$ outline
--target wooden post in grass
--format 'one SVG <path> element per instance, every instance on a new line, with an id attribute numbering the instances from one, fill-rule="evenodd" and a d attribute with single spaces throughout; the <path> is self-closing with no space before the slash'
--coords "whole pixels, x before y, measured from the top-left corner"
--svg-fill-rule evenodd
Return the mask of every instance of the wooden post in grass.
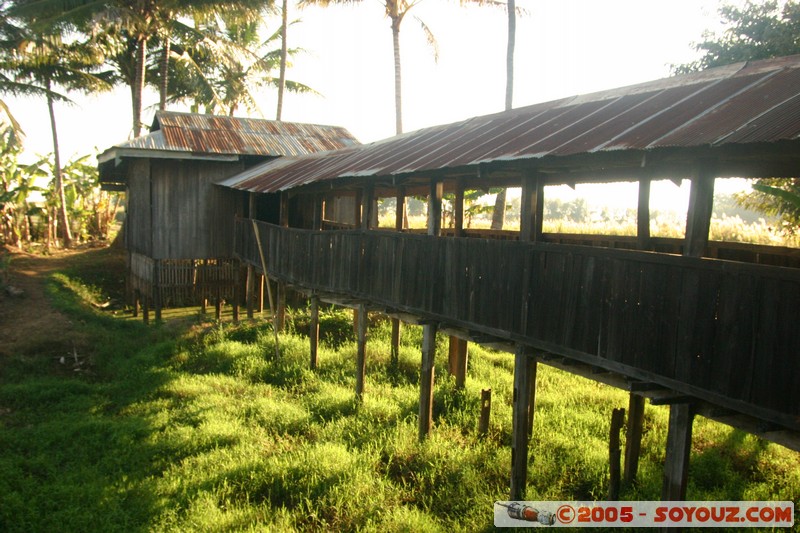
<path id="1" fill-rule="evenodd" d="M 456 377 L 456 388 L 464 388 L 467 370 L 467 362 L 468 358 L 467 347 L 467 341 L 454 336 L 449 336 L 449 372 Z"/>
<path id="2" fill-rule="evenodd" d="M 365 375 L 366 367 L 365 361 L 366 359 L 366 339 L 368 316 L 365 305 L 359 305 L 357 309 L 357 355 L 356 394 L 358 399 L 362 399 L 364 390 Z"/>
<path id="3" fill-rule="evenodd" d="M 625 483 L 631 483 L 635 480 L 637 473 L 640 454 L 644 414 L 645 400 L 643 396 L 631 392 L 629 396 L 628 417 L 625 445 L 624 470 L 623 474 Z"/>
<path id="4" fill-rule="evenodd" d="M 139 314 L 139 310 L 141 298 L 141 292 L 136 288 L 133 292 L 133 310 L 132 317 L 137 318 Z"/>
<path id="5" fill-rule="evenodd" d="M 422 440 L 430 433 L 432 426 L 433 397 L 435 370 L 434 364 L 436 343 L 436 336 L 437 326 L 434 324 L 424 324 L 423 329 L 422 350 L 420 384 L 419 421 L 419 439 Z"/>
<path id="6" fill-rule="evenodd" d="M 391 345 L 390 350 L 391 362 L 396 367 L 399 363 L 399 350 L 401 334 L 401 324 L 400 320 L 396 318 L 391 318 Z M 406 208 L 406 203 L 405 188 L 401 186 L 397 188 L 396 197 L 396 208 L 395 227 L 396 231 L 401 232 L 404 227 L 404 223 Z"/>
<path id="7" fill-rule="evenodd" d="M 479 423 L 478 432 L 480 436 L 484 436 L 488 433 L 490 418 L 492 389 L 483 389 L 481 392 L 481 406 Z"/>
<path id="8" fill-rule="evenodd" d="M 625 415 L 625 408 L 615 408 L 612 413 L 609 438 L 609 478 L 608 501 L 617 501 L 619 496 L 621 477 L 621 472 L 620 461 L 621 457 L 620 440 L 620 432 L 624 423 Z"/>
<path id="9" fill-rule="evenodd" d="M 535 388 L 537 364 L 528 364 L 533 357 L 532 351 L 529 347 L 522 345 L 517 345 L 515 353 L 514 378 L 514 387 L 512 403 L 512 459 L 510 489 L 510 500 L 523 500 L 526 488 L 527 480 L 529 429 L 528 431 L 529 410 L 535 408 L 532 399 L 535 394 Z"/>
<path id="10" fill-rule="evenodd" d="M 688 403 L 678 403 L 670 405 L 669 423 L 664 466 L 664 477 L 662 489 L 661 500 L 666 501 L 680 501 L 685 499 L 688 476 L 688 469 L 691 446 L 693 418 L 694 414 L 692 405 Z"/>
<path id="11" fill-rule="evenodd" d="M 142 298 L 142 311 L 143 323 L 148 325 L 149 321 L 149 298 L 146 293 Z"/>
<path id="12" fill-rule="evenodd" d="M 156 322 L 160 322 L 162 318 L 161 284 L 161 261 L 155 258 L 154 263 L 154 272 L 153 270 L 154 284 L 153 290 L 154 298 L 154 304 L 155 318 Z"/>
<path id="13" fill-rule="evenodd" d="M 313 294 L 310 300 L 310 329 L 309 333 L 310 345 L 310 366 L 311 370 L 317 369 L 318 359 L 319 327 L 319 298 Z"/>

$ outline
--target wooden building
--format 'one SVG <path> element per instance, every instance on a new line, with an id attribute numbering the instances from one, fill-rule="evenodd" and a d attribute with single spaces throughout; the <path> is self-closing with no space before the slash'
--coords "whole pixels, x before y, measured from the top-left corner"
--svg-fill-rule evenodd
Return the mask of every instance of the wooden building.
<path id="1" fill-rule="evenodd" d="M 284 156 L 294 156 L 357 145 L 355 138 L 343 128 L 285 122 L 158 111 L 149 134 L 109 148 L 99 156 L 100 181 L 104 188 L 127 191 L 126 219 L 123 228 L 128 260 L 130 289 L 155 307 L 157 317 L 162 306 L 195 303 L 207 299 L 232 299 L 239 281 L 239 262 L 233 258 L 234 217 L 252 214 L 263 220 L 279 221 L 277 196 L 263 196 L 257 205 L 250 206 L 244 194 L 218 187 L 214 183 L 246 170 L 258 163 Z"/>
<path id="2" fill-rule="evenodd" d="M 522 108 L 422 130 L 370 144 L 264 163 L 222 182 L 224 186 L 254 195 L 281 194 L 279 224 L 239 219 L 234 253 L 243 261 L 309 294 L 313 304 L 322 299 L 359 307 L 359 332 L 363 331 L 365 311 L 374 310 L 425 324 L 421 356 L 420 435 L 431 430 L 434 334 L 442 329 L 459 341 L 490 343 L 515 353 L 515 375 L 511 499 L 523 498 L 529 462 L 528 448 L 538 363 L 551 364 L 631 391 L 626 466 L 634 469 L 644 399 L 671 406 L 663 499 L 684 499 L 693 417 L 700 413 L 800 450 L 800 420 L 800 255 L 796 249 L 708 242 L 715 179 L 730 177 L 795 177 L 800 175 L 800 56 L 740 64 Z M 544 186 L 548 185 L 631 180 L 639 184 L 638 235 L 634 238 L 551 235 L 542 232 Z M 498 186 L 522 188 L 520 231 L 495 233 L 469 231 L 464 228 L 464 192 Z M 685 239 L 659 239 L 650 237 L 650 183 L 657 179 L 692 180 Z M 402 208 L 409 195 L 428 197 L 427 234 L 416 234 L 403 227 Z M 378 197 L 395 197 L 398 208 L 394 232 L 376 228 L 372 214 Z M 442 196 L 454 194 L 454 228 L 442 229 Z M 327 207 L 341 198 L 349 198 L 354 209 L 344 220 Z M 358 392 L 363 392 L 363 335 L 359 335 Z M 454 367 L 466 367 L 456 347 Z"/>

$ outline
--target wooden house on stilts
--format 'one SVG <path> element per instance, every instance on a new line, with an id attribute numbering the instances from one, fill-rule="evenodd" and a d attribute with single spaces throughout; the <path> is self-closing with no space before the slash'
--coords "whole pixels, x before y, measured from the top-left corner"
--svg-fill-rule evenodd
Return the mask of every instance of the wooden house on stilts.
<path id="1" fill-rule="evenodd" d="M 147 306 L 154 306 L 157 318 L 163 306 L 197 304 L 208 299 L 218 301 L 224 299 L 238 303 L 239 261 L 233 257 L 234 219 L 238 216 L 248 216 L 277 223 L 279 208 L 277 195 L 263 195 L 252 205 L 244 193 L 215 186 L 216 182 L 230 177 L 260 163 L 283 156 L 295 156 L 353 146 L 358 142 L 347 130 L 337 127 L 253 119 L 157 111 L 150 134 L 111 147 L 99 156 L 100 182 L 105 189 L 125 190 L 127 197 L 126 214 L 123 228 L 125 246 L 128 253 L 128 287 L 132 296 Z"/>

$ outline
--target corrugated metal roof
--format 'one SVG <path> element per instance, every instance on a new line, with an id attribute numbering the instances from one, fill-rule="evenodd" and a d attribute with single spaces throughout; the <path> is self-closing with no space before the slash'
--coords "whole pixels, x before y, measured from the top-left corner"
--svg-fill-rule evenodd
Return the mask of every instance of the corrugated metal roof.
<path id="1" fill-rule="evenodd" d="M 206 155 L 296 156 L 357 145 L 358 141 L 349 131 L 340 127 L 245 118 L 184 113 L 157 110 L 151 133 L 113 147 L 100 156 L 101 163 L 115 156 L 113 152 L 123 151 L 129 157 L 138 150 L 169 152 L 183 152 Z"/>
<path id="2" fill-rule="evenodd" d="M 274 192 L 330 179 L 361 176 L 396 176 L 452 168 L 459 168 L 492 162 L 567 156 L 625 150 L 645 151 L 671 147 L 714 147 L 736 143 L 764 143 L 800 139 L 800 55 L 777 59 L 737 64 L 637 85 L 549 102 L 417 131 L 369 144 L 349 147 L 331 152 L 274 160 L 255 167 L 223 182 L 225 186 L 257 192 Z"/>

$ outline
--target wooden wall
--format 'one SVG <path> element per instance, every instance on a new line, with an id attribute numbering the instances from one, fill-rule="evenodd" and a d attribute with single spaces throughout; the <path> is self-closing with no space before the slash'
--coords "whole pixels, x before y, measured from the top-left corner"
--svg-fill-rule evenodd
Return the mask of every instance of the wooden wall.
<path id="1" fill-rule="evenodd" d="M 214 183 L 243 170 L 242 163 L 133 158 L 129 162 L 125 238 L 126 246 L 129 251 L 156 259 L 211 259 L 231 257 L 233 252 L 234 218 L 246 213 L 246 193 L 216 186 Z"/>

